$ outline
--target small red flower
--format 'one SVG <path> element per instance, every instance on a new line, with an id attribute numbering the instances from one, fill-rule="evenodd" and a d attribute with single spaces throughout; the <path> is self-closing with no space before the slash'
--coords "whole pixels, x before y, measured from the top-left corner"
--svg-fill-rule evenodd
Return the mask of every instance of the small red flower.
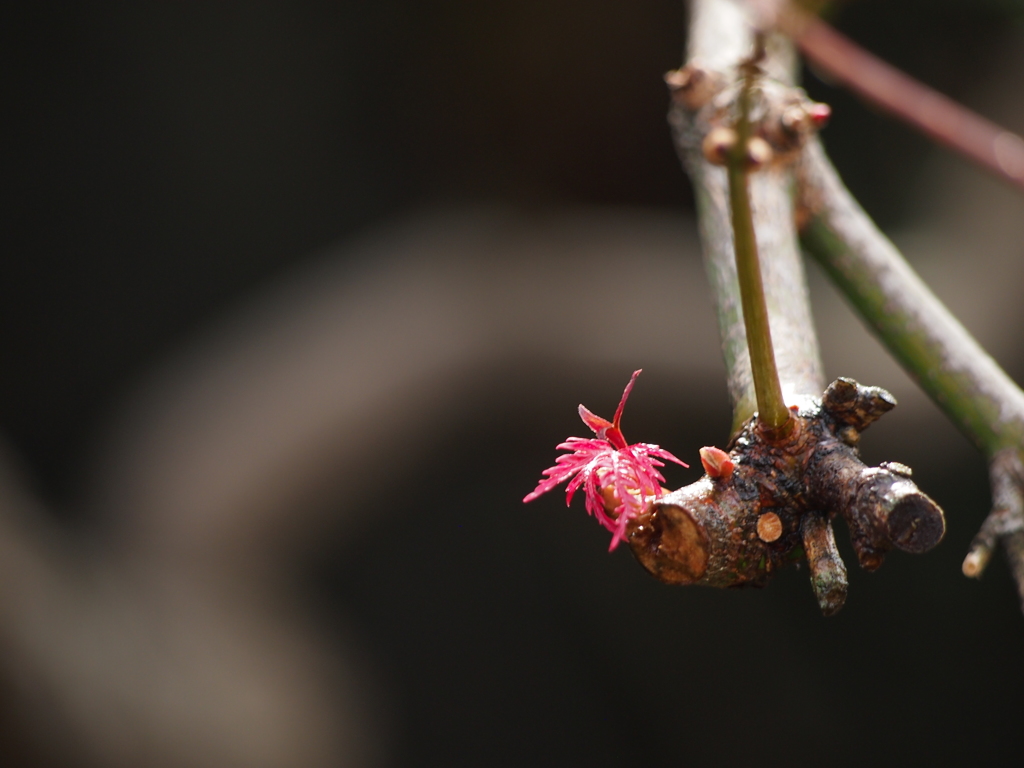
<path id="1" fill-rule="evenodd" d="M 642 443 L 628 445 L 621 432 L 620 423 L 625 404 L 641 369 L 634 372 L 624 391 L 612 423 L 594 414 L 581 404 L 578 412 L 584 422 L 595 433 L 596 438 L 570 437 L 556 448 L 572 452 L 558 457 L 554 466 L 543 471 L 543 477 L 534 491 L 524 497 L 524 502 L 530 502 L 568 479 L 566 502 L 568 507 L 577 489 L 584 486 L 587 511 L 614 535 L 608 551 L 614 550 L 620 541 L 625 540 L 625 531 L 629 521 L 640 515 L 649 504 L 661 496 L 663 477 L 657 468 L 665 466 L 662 459 L 689 466 L 657 445 Z M 609 505 L 618 502 L 611 515 L 606 512 L 605 499 L 610 493 Z"/>

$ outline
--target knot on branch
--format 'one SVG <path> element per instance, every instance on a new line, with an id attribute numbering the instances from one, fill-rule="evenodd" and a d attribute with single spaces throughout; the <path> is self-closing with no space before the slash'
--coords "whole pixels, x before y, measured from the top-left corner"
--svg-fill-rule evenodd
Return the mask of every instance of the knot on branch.
<path id="1" fill-rule="evenodd" d="M 1002 543 L 1015 578 L 1024 608 L 1024 463 L 1018 450 L 1011 448 L 995 454 L 990 463 L 990 482 L 992 490 L 992 509 L 972 543 L 970 550 L 963 564 L 963 572 L 967 577 L 980 578 L 998 542 Z"/>
<path id="2" fill-rule="evenodd" d="M 627 536 L 635 556 L 648 571 L 664 582 L 724 587 L 763 586 L 780 567 L 806 560 L 820 608 L 828 616 L 843 606 L 847 590 L 846 569 L 836 548 L 831 519 L 839 514 L 846 522 L 859 564 L 867 570 L 875 570 L 892 547 L 917 554 L 933 548 L 945 534 L 943 510 L 911 481 L 909 467 L 890 461 L 872 469 L 859 461 L 849 430 L 858 433 L 896 404 L 890 393 L 875 387 L 865 387 L 850 379 L 841 379 L 829 386 L 821 400 L 809 398 L 792 408 L 793 428 L 781 438 L 763 431 L 756 417 L 747 422 L 732 443 L 728 457 L 734 469 L 729 473 L 707 474 L 695 483 L 668 494 L 632 523 Z"/>
<path id="3" fill-rule="evenodd" d="M 680 69 L 668 72 L 664 77 L 673 97 L 674 109 L 670 117 L 682 146 L 700 147 L 706 159 L 715 165 L 723 165 L 736 140 L 732 127 L 736 122 L 742 77 L 740 71 L 732 76 L 706 70 L 692 63 Z M 771 164 L 783 164 L 789 162 L 814 134 L 826 124 L 832 111 L 828 105 L 810 100 L 802 89 L 778 82 L 762 75 L 756 79 L 751 105 L 751 135 L 745 151 L 749 171 Z"/>
<path id="4" fill-rule="evenodd" d="M 898 404 L 895 399 L 888 391 L 878 387 L 864 386 L 852 379 L 841 377 L 828 386 L 822 398 L 822 406 L 840 426 L 840 433 L 844 432 L 848 436 L 843 440 L 854 446 L 859 440 L 859 433 Z"/>

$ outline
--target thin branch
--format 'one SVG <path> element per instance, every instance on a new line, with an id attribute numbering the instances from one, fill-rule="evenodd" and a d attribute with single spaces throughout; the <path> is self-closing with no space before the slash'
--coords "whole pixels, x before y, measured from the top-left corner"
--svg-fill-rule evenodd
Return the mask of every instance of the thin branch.
<path id="1" fill-rule="evenodd" d="M 984 570 L 997 543 L 1002 541 L 1015 578 L 1017 582 L 1024 610 L 1024 462 L 1019 451 L 1008 449 L 996 455 L 990 463 L 990 479 L 992 490 L 993 508 L 973 541 L 969 552 L 963 563 L 963 572 L 967 577 L 979 578 Z"/>
<path id="2" fill-rule="evenodd" d="M 801 236 L 810 253 L 823 265 L 889 350 L 963 432 L 990 458 L 999 450 L 1024 446 L 1024 394 L 918 277 L 889 240 L 881 232 L 844 187 L 819 142 L 814 141 L 805 148 L 799 169 L 799 195 L 809 217 Z"/>
<path id="3" fill-rule="evenodd" d="M 883 61 L 862 48 L 820 19 L 790 6 L 776 18 L 778 27 L 792 38 L 806 57 L 830 75 L 868 100 L 942 144 L 966 156 L 1024 191 L 1024 139 L 977 114 Z"/>
<path id="4" fill-rule="evenodd" d="M 737 140 L 728 161 L 728 178 L 731 216 L 734 238 L 736 265 L 754 385 L 760 422 L 769 430 L 778 430 L 788 423 L 790 416 L 784 400 L 776 363 L 762 278 L 750 199 L 747 154 L 751 136 L 750 115 L 753 84 L 757 76 L 757 66 L 751 62 L 747 64 L 739 99 L 739 114 L 736 121 Z"/>

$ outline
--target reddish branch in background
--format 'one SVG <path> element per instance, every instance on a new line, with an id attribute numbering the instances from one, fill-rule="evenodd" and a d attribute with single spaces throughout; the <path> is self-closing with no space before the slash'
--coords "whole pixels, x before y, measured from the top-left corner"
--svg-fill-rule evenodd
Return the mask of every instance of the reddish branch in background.
<path id="1" fill-rule="evenodd" d="M 808 59 L 821 69 L 871 102 L 921 131 L 938 142 L 968 157 L 1024 191 L 1024 139 L 975 113 L 876 57 L 817 17 L 789 5 L 776 17 L 776 26 L 793 40 Z"/>

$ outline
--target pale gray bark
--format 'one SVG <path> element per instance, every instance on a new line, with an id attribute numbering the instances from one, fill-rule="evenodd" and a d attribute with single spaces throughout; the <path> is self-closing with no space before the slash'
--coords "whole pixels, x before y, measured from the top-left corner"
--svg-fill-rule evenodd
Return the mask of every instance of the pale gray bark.
<path id="1" fill-rule="evenodd" d="M 826 384 L 810 308 L 805 272 L 794 221 L 792 169 L 780 162 L 750 176 L 750 194 L 772 336 L 784 397 L 789 404 L 799 395 L 820 396 Z M 669 115 L 677 147 L 695 190 L 705 264 L 714 296 L 728 375 L 728 385 L 734 408 L 733 432 L 757 410 L 736 272 L 726 171 L 706 161 L 700 146 L 720 105 L 713 100 L 696 111 L 677 99 Z M 753 51 L 753 29 L 741 3 L 724 0 L 697 0 L 691 4 L 688 63 L 710 74 L 725 92 L 736 79 L 736 66 Z M 769 37 L 764 72 L 786 85 L 794 81 L 795 59 L 792 47 L 781 37 Z"/>
<path id="2" fill-rule="evenodd" d="M 822 392 L 824 382 L 797 239 L 796 218 L 804 221 L 804 241 L 901 364 L 991 461 L 994 507 L 963 566 L 966 575 L 979 576 L 997 539 L 1004 543 L 1024 601 L 1024 506 L 1020 502 L 1024 480 L 1019 469 L 1024 445 L 1024 394 L 931 292 L 848 193 L 815 138 L 799 151 L 796 181 L 787 163 L 776 163 L 751 176 L 751 194 L 774 345 L 785 397 Z M 715 93 L 699 101 L 676 98 L 670 114 L 680 155 L 694 185 L 706 266 L 717 306 L 736 431 L 756 408 L 735 269 L 725 173 L 705 160 L 701 141 L 728 106 L 722 104 L 737 78 L 737 65 L 752 52 L 754 24 L 750 4 L 730 0 L 692 0 L 687 66 L 700 70 L 704 82 L 713 82 Z M 767 54 L 762 64 L 766 77 L 792 87 L 795 61 L 791 47 L 777 36 L 767 35 Z M 799 187 L 799 210 L 793 207 L 793 191 Z"/>

